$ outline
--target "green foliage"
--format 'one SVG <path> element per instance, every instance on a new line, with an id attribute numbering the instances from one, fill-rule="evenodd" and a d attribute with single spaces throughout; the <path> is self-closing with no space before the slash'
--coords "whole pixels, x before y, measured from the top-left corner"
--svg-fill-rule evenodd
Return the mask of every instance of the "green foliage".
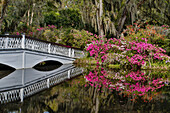
<path id="1" fill-rule="evenodd" d="M 46 39 L 51 42 L 55 42 L 56 41 L 55 36 L 56 36 L 55 31 L 49 30 L 48 29 L 44 31 L 43 35 L 45 38 Z"/>
<path id="2" fill-rule="evenodd" d="M 49 41 L 52 42 L 59 43 L 65 45 L 67 45 L 73 47 L 84 49 L 87 44 L 86 42 L 89 41 L 93 38 L 94 38 L 93 34 L 87 31 L 83 30 L 80 31 L 80 30 L 73 29 L 72 27 L 68 28 L 63 28 L 57 29 L 57 27 L 53 25 L 49 25 L 46 27 L 35 27 L 27 28 L 24 33 L 26 33 L 27 36 L 29 36 L 43 40 Z M 19 35 L 24 32 L 21 29 L 14 32 L 10 32 L 12 33 L 10 34 Z"/>
<path id="3" fill-rule="evenodd" d="M 56 24 L 58 20 L 57 20 L 60 16 L 60 14 L 59 13 L 54 11 L 50 11 L 50 12 L 44 14 L 45 17 L 44 22 L 48 25 Z"/>
<path id="4" fill-rule="evenodd" d="M 78 9 L 66 8 L 68 9 L 64 9 L 57 11 L 59 12 L 53 11 L 51 11 L 44 14 L 45 17 L 44 22 L 45 23 L 48 25 L 56 25 L 59 29 L 60 27 L 64 27 L 68 28 L 66 27 L 80 28 L 82 23 L 81 20 L 81 15 Z"/>
<path id="5" fill-rule="evenodd" d="M 92 33 L 87 33 L 89 32 L 84 30 L 78 31 L 80 30 L 73 29 L 69 28 L 71 29 L 63 29 L 65 30 L 64 33 L 62 37 L 60 37 L 61 39 L 60 43 L 65 44 L 63 45 L 68 45 L 74 47 L 76 47 L 84 49 L 86 45 L 86 42 L 92 38 L 94 37 L 90 34 Z"/>
<path id="6" fill-rule="evenodd" d="M 142 18 L 144 18 L 150 21 L 151 21 L 152 24 L 160 25 L 167 24 L 169 25 L 170 21 L 169 18 L 170 20 L 170 15 L 168 14 L 170 14 L 169 10 L 170 12 L 169 7 L 169 0 L 148 0 L 150 1 L 143 2 L 142 6 L 140 10 L 139 16 Z"/>

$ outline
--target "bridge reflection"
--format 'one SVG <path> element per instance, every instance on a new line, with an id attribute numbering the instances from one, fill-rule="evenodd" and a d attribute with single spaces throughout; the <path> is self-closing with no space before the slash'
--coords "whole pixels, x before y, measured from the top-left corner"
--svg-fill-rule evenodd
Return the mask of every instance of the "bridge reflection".
<path id="1" fill-rule="evenodd" d="M 22 69 L 16 70 L 7 76 L 4 77 L 0 79 L 0 104 L 14 101 L 19 100 L 23 101 L 24 98 L 32 95 L 38 92 L 50 87 L 59 83 L 65 80 L 80 74 L 84 71 L 82 70 L 84 69 L 75 67 L 71 64 L 66 64 L 54 70 L 50 71 L 39 71 L 32 68 L 28 69 Z"/>

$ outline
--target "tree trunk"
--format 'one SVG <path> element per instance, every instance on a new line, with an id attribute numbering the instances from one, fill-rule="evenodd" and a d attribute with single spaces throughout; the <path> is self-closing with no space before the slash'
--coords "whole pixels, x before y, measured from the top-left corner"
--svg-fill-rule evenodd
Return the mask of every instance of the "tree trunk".
<path id="1" fill-rule="evenodd" d="M 9 0 L 3 0 L 2 3 L 1 9 L 2 7 L 1 11 L 0 24 L 0 33 L 1 31 L 3 22 L 5 14 L 6 14 L 6 10 L 9 3 Z"/>
<path id="2" fill-rule="evenodd" d="M 34 14 L 35 3 L 33 3 L 33 6 L 31 15 L 30 24 L 34 23 L 33 22 L 33 18 Z"/>
<path id="3" fill-rule="evenodd" d="M 103 1 L 101 0 L 99 2 L 99 27 L 100 25 L 99 30 L 99 35 L 100 35 L 102 40 L 104 41 L 103 34 L 104 36 L 103 24 L 102 20 L 103 21 L 102 17 L 103 15 Z"/>
<path id="4" fill-rule="evenodd" d="M 103 19 L 102 20 L 103 12 L 103 1 L 101 0 L 99 0 L 99 4 L 97 1 L 98 0 L 95 0 L 95 4 L 97 8 L 96 15 L 97 24 L 98 28 L 98 32 L 101 38 L 101 40 L 104 40 L 103 36 L 104 34 L 103 25 L 103 21 L 102 23 Z"/>
<path id="5" fill-rule="evenodd" d="M 131 0 L 127 0 L 126 3 L 126 4 L 123 11 L 121 18 L 120 17 L 118 25 L 118 29 L 117 38 L 119 36 L 123 28 L 123 26 L 127 17 L 127 7 L 126 7 L 130 1 Z"/>
<path id="6" fill-rule="evenodd" d="M 99 112 L 99 108 L 100 102 L 99 101 L 99 97 L 97 95 L 96 100 L 96 104 L 95 109 L 95 113 L 98 113 Z"/>
<path id="7" fill-rule="evenodd" d="M 28 17 L 27 18 L 27 26 L 29 26 L 30 20 L 30 8 L 27 13 Z"/>

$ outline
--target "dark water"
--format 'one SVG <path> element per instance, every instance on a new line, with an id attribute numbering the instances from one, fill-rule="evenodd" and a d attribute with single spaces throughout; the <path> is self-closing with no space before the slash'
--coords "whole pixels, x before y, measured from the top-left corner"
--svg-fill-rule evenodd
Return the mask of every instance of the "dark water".
<path id="1" fill-rule="evenodd" d="M 99 113 L 158 113 L 170 113 L 170 89 L 169 85 L 170 77 L 170 71 L 164 71 L 138 70 L 134 71 L 130 70 L 118 70 L 108 69 L 101 67 L 94 66 L 92 67 L 88 66 L 84 68 L 84 72 L 80 75 L 56 85 L 56 86 L 40 92 L 30 97 L 25 98 L 23 102 L 15 102 L 3 104 L 0 104 L 0 113 Z"/>

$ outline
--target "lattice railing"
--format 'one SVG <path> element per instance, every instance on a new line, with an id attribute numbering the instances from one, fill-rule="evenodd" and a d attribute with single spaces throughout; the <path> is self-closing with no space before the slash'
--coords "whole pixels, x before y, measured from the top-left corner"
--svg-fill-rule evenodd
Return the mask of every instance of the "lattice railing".
<path id="1" fill-rule="evenodd" d="M 50 44 L 43 42 L 39 41 L 27 38 L 25 40 L 25 48 L 28 49 L 34 50 L 37 51 L 45 52 L 49 52 L 49 51 L 48 48 L 49 50 L 48 45 Z"/>
<path id="2" fill-rule="evenodd" d="M 84 56 L 83 51 L 79 50 L 75 48 L 70 47 L 63 45 L 52 43 L 45 41 L 40 40 L 28 37 L 25 37 L 25 35 L 19 36 L 21 35 L 0 35 L 0 50 L 3 49 L 26 49 L 33 50 L 37 51 L 44 52 L 52 54 L 57 54 L 71 57 L 75 58 L 79 58 Z"/>
<path id="3" fill-rule="evenodd" d="M 52 86 L 61 82 L 68 78 L 68 72 L 67 71 L 65 72 L 60 74 L 56 76 L 54 76 L 50 78 L 49 79 L 49 85 Z"/>
<path id="4" fill-rule="evenodd" d="M 69 56 L 69 48 L 64 47 L 56 45 L 51 45 L 50 48 L 50 53 L 55 54 L 57 54 Z"/>
<path id="5" fill-rule="evenodd" d="M 22 38 L 20 37 L 12 37 L 14 38 L 6 37 L 1 37 L 0 35 L 0 49 L 11 49 L 15 48 L 16 49 L 21 48 L 22 40 Z"/>
<path id="6" fill-rule="evenodd" d="M 70 75 L 72 77 L 73 77 L 82 73 L 83 73 L 83 68 L 75 68 L 71 70 Z"/>
<path id="7" fill-rule="evenodd" d="M 1 37 L 0 38 L 0 48 L 2 49 L 6 48 L 6 39 Z"/>
<path id="8" fill-rule="evenodd" d="M 44 81 L 41 81 L 32 85 L 25 87 L 24 90 L 23 94 L 24 98 L 28 96 L 32 95 L 42 90 L 47 88 L 47 80 L 42 80 Z"/>
<path id="9" fill-rule="evenodd" d="M 15 89 L 17 90 L 14 90 L 3 92 L 0 93 L 0 102 L 1 104 L 4 103 L 15 101 L 20 99 L 20 89 Z"/>
<path id="10" fill-rule="evenodd" d="M 74 50 L 74 57 L 79 58 L 80 57 L 81 58 L 85 56 L 84 52 L 80 50 Z"/>

